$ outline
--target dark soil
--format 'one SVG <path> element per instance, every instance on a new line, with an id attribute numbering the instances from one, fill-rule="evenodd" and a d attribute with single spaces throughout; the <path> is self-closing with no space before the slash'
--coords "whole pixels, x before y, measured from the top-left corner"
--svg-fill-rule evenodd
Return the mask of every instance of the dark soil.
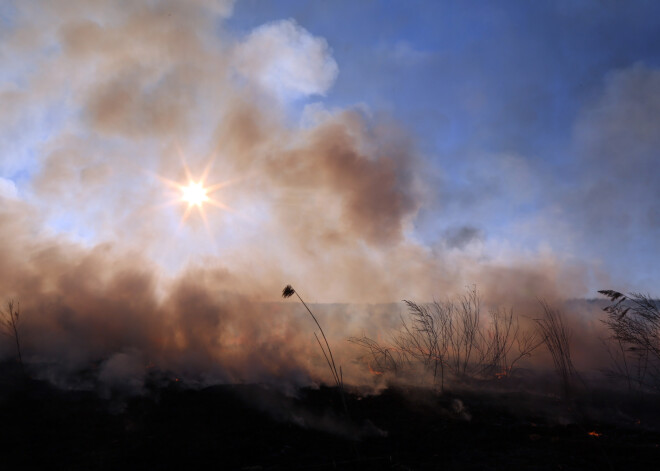
<path id="1" fill-rule="evenodd" d="M 198 389 L 187 388 L 176 381 L 154 386 L 141 396 L 100 398 L 95 392 L 61 391 L 41 381 L 0 381 L 0 469 L 65 469 L 69 470 L 162 469 L 382 469 L 495 470 L 660 469 L 660 433 L 648 424 L 648 417 L 633 415 L 654 408 L 639 401 L 629 408 L 597 404 L 605 399 L 593 394 L 592 405 L 575 401 L 570 404 L 549 396 L 542 398 L 520 393 L 481 393 L 441 394 L 415 389 L 389 389 L 376 396 L 347 395 L 350 419 L 346 418 L 337 389 L 301 389 L 292 398 L 273 388 L 255 385 L 215 386 Z"/>

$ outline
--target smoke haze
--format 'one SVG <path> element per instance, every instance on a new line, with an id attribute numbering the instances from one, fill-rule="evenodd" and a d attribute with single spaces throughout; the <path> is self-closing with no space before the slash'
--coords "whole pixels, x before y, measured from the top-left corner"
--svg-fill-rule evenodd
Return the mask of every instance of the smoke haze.
<path id="1" fill-rule="evenodd" d="M 601 266 L 613 244 L 627 244 L 641 228 L 660 236 L 657 116 L 660 72 L 642 64 L 610 73 L 602 93 L 578 115 L 572 138 L 577 160 L 570 192 L 538 165 L 519 156 L 465 150 L 465 159 L 475 164 L 466 187 L 448 177 L 449 171 L 430 160 L 404 123 L 362 103 L 341 107 L 323 104 L 343 72 L 331 43 L 293 19 L 275 19 L 240 35 L 226 26 L 235 6 L 231 1 L 156 0 L 145 2 L 25 0 L 4 4 L 0 47 L 0 169 L 0 296 L 20 300 L 26 355 L 34 365 L 46 365 L 53 381 L 62 381 L 93 365 L 101 382 L 139 391 L 151 366 L 202 381 L 235 382 L 278 381 L 305 384 L 328 375 L 312 333 L 314 328 L 301 306 L 276 302 L 284 285 L 291 283 L 308 302 L 356 304 L 322 308 L 322 321 L 350 378 L 359 382 L 360 365 L 351 363 L 359 355 L 344 339 L 365 332 L 375 335 L 396 327 L 403 307 L 386 303 L 450 298 L 475 283 L 487 304 L 510 306 L 522 316 L 539 316 L 539 298 L 553 302 L 593 295 L 593 285 L 626 284 Z M 168 181 L 186 184 L 188 167 L 193 179 L 223 186 L 209 195 L 222 204 L 189 211 Z M 543 201 L 530 217 L 516 220 L 504 233 L 488 229 L 488 222 L 524 202 Z M 576 314 L 573 322 L 580 336 L 601 336 L 599 325 Z M 399 46 L 397 59 L 413 67 L 426 55 Z M 431 239 L 420 232 L 430 219 L 447 225 Z M 658 238 L 638 242 L 649 253 L 657 253 Z M 593 241 L 584 257 L 578 257 L 583 240 Z M 12 356 L 12 346 L 4 341 L 1 351 Z M 537 236 L 548 244 L 528 245 Z M 589 363 L 587 347 L 579 356 Z"/>

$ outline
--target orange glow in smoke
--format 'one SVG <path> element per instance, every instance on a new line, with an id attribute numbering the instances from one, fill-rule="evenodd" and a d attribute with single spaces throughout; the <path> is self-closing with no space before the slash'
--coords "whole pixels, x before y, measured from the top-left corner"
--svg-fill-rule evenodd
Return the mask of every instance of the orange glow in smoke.
<path id="1" fill-rule="evenodd" d="M 368 367 L 371 374 L 376 376 L 381 375 L 384 373 L 384 372 L 376 370 L 371 367 L 371 365 L 368 366 Z"/>

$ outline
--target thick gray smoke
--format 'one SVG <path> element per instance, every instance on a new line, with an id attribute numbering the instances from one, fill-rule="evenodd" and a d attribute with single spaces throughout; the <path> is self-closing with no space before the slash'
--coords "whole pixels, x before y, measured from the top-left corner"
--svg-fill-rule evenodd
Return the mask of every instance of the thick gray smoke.
<path id="1" fill-rule="evenodd" d="M 390 121 L 376 119 L 361 107 L 328 110 L 319 103 L 306 106 L 301 122 L 291 119 L 291 108 L 299 99 L 325 95 L 341 72 L 328 43 L 291 19 L 267 23 L 241 38 L 232 36 L 222 24 L 233 8 L 230 1 L 155 0 L 147 2 L 25 0 L 12 3 L 10 19 L 0 34 L 0 62 L 9 65 L 0 79 L 0 175 L 19 175 L 16 180 L 0 178 L 0 296 L 21 300 L 25 356 L 34 367 L 45 366 L 56 382 L 91 367 L 102 381 L 139 390 L 149 367 L 207 381 L 278 381 L 302 384 L 329 376 L 312 334 L 313 327 L 301 307 L 275 303 L 284 284 L 291 283 L 312 302 L 373 303 L 452 296 L 474 282 L 490 303 L 510 306 L 531 317 L 538 311 L 538 298 L 556 301 L 585 294 L 586 275 L 580 263 L 562 261 L 551 254 L 519 254 L 512 250 L 491 257 L 467 250 L 487 237 L 475 223 L 447 231 L 443 244 L 431 248 L 413 237 L 415 218 L 432 196 L 415 141 Z M 344 340 L 363 331 L 374 334 L 395 327 L 402 308 L 389 306 L 373 316 L 365 305 L 326 310 L 322 321 L 351 380 L 359 381 L 359 365 L 350 366 L 356 354 Z M 221 205 L 188 210 L 166 181 L 186 184 L 186 166 L 194 178 L 224 185 L 211 195 Z M 612 87 L 656 84 L 656 76 L 642 68 L 613 78 Z M 595 175 L 589 193 L 596 195 L 604 177 L 620 168 L 608 159 L 603 165 L 616 168 Z M 589 140 L 590 114 L 578 131 L 587 150 L 597 145 Z M 638 211 L 632 217 L 646 218 L 657 229 L 657 213 Z M 650 179 L 655 166 L 641 157 L 636 161 Z M 591 206 L 588 214 L 601 222 L 607 209 Z M 656 111 L 642 106 L 639 120 Z M 4 355 L 12 355 L 11 344 L 2 343 Z M 616 117 L 598 115 L 610 125 Z"/>

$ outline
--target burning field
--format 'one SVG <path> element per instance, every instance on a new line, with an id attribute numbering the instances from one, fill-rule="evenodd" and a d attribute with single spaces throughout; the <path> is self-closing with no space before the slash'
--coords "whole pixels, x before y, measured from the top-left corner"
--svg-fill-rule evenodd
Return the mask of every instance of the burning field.
<path id="1" fill-rule="evenodd" d="M 171 360 L 171 354 L 149 357 L 135 348 L 68 365 L 39 361 L 33 344 L 24 341 L 20 322 L 25 317 L 17 303 L 6 307 L 3 327 L 15 350 L 1 365 L 0 414 L 3 425 L 1 452 L 10 469 L 42 469 L 55 463 L 63 469 L 167 469 L 214 466 L 231 469 L 655 469 L 660 458 L 660 412 L 657 353 L 642 343 L 656 337 L 657 324 L 642 316 L 659 317 L 656 300 L 607 292 L 610 302 L 573 302 L 572 309 L 599 309 L 603 314 L 603 335 L 608 327 L 612 335 L 602 344 L 604 355 L 597 366 L 581 356 L 578 338 L 595 333 L 567 324 L 565 314 L 547 304 L 539 304 L 539 317 L 526 324 L 510 311 L 494 310 L 483 317 L 480 294 L 473 287 L 456 300 L 423 304 L 408 301 L 387 339 L 375 340 L 365 335 L 343 339 L 323 329 L 322 321 L 362 308 L 374 320 L 391 318 L 398 305 L 309 305 L 288 285 L 283 294 L 298 297 L 299 304 L 269 303 L 260 307 L 262 314 L 290 319 L 300 332 L 290 333 L 287 341 L 307 337 L 295 355 L 283 344 L 255 351 L 253 341 L 239 338 L 222 347 L 216 359 L 186 357 L 186 363 Z M 229 351 L 233 370 L 223 362 Z M 286 357 L 287 369 L 277 366 Z"/>
<path id="2" fill-rule="evenodd" d="M 657 299 L 660 276 L 660 99 L 660 2 L 405 2 L 205 0 L 4 0 L 0 4 L 0 341 L 0 461 L 5 469 L 172 469 L 176 468 L 271 469 L 656 469 L 660 460 L 660 313 Z"/>

